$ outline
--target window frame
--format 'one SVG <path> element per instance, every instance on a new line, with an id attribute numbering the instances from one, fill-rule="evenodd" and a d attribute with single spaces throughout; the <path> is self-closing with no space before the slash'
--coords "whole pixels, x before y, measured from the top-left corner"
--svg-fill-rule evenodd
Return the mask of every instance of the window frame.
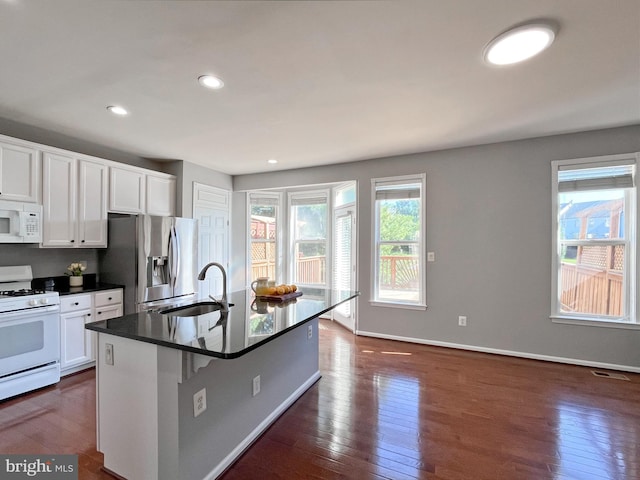
<path id="1" fill-rule="evenodd" d="M 332 272 L 332 268 L 328 259 L 332 259 L 331 245 L 332 233 L 331 219 L 330 215 L 332 206 L 332 202 L 330 189 L 317 189 L 311 190 L 288 192 L 287 199 L 287 209 L 289 234 L 288 239 L 288 278 L 298 286 L 315 287 L 326 287 L 331 285 Z M 294 207 L 301 205 L 305 205 L 304 199 L 317 199 L 322 197 L 326 208 L 325 229 L 325 235 L 324 239 L 310 239 L 304 240 L 296 239 L 296 229 L 294 223 L 296 220 L 296 216 L 293 211 Z M 297 270 L 295 253 L 296 246 L 300 243 L 324 245 L 325 249 L 325 261 L 324 282 L 319 284 L 301 282 L 297 277 Z M 322 204 L 319 202 L 313 202 L 308 204 Z"/>
<path id="2" fill-rule="evenodd" d="M 249 283 L 251 283 L 252 275 L 252 247 L 254 240 L 251 236 L 252 205 L 260 205 L 259 199 L 264 199 L 268 201 L 265 205 L 272 205 L 276 207 L 276 213 L 275 220 L 276 224 L 275 235 L 275 274 L 274 279 L 279 282 L 282 277 L 283 272 L 282 257 L 282 247 L 281 243 L 283 229 L 284 217 L 283 201 L 282 194 L 278 192 L 252 191 L 247 193 L 247 229 L 248 233 L 247 252 L 247 267 L 246 277 Z M 258 241 L 255 243 L 272 243 L 267 240 L 263 241 Z"/>
<path id="3" fill-rule="evenodd" d="M 640 221 L 640 206 L 638 202 L 638 168 L 640 153 L 633 153 L 552 161 L 552 252 L 551 311 L 550 318 L 555 323 L 631 329 L 640 329 L 637 300 L 639 291 L 637 276 L 639 269 L 637 249 L 638 245 L 638 228 Z M 625 239 L 599 239 L 589 240 L 581 239 L 560 241 L 559 236 L 560 225 L 559 210 L 559 193 L 558 172 L 562 170 L 580 169 L 635 164 L 635 181 L 633 187 L 625 189 L 624 196 L 625 203 L 624 218 Z M 590 314 L 562 312 L 560 305 L 560 268 L 561 264 L 560 247 L 567 244 L 576 245 L 602 245 L 625 244 L 623 309 L 626 313 L 620 318 Z"/>
<path id="4" fill-rule="evenodd" d="M 372 249 L 371 256 L 371 293 L 370 304 L 374 306 L 420 310 L 427 309 L 426 296 L 426 173 L 389 177 L 371 178 L 371 206 L 372 216 L 371 245 Z M 379 247 L 381 242 L 379 238 L 379 214 L 376 196 L 379 187 L 395 184 L 403 185 L 413 183 L 418 184 L 420 189 L 419 236 L 417 243 L 419 273 L 418 278 L 419 284 L 418 289 L 419 297 L 417 302 L 413 302 L 396 300 L 380 299 L 378 290 L 380 269 L 379 260 Z M 410 242 L 400 242 L 405 244 Z"/>

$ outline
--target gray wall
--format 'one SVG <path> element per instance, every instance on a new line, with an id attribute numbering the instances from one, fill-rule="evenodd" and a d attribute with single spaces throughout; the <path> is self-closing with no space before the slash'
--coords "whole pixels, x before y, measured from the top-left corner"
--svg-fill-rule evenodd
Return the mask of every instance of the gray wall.
<path id="1" fill-rule="evenodd" d="M 68 150 L 75 152 L 132 165 L 157 171 L 165 171 L 168 164 L 162 161 L 144 158 L 103 145 L 93 143 L 52 131 L 20 123 L 4 118 L 0 118 L 0 133 L 12 137 L 45 145 Z"/>
<path id="2" fill-rule="evenodd" d="M 27 265 L 31 265 L 34 278 L 62 276 L 66 273 L 66 268 L 71 262 L 87 261 L 87 268 L 86 273 L 97 273 L 97 267 L 98 249 L 67 249 L 57 248 L 53 249 L 43 248 L 38 248 L 37 246 L 24 244 L 0 244 L 0 265 L 4 266 Z"/>
<path id="3" fill-rule="evenodd" d="M 164 170 L 167 172 L 174 175 L 178 178 L 176 190 L 176 211 L 178 216 L 191 218 L 193 211 L 193 182 L 196 182 L 207 185 L 231 191 L 232 187 L 232 176 L 192 163 L 180 160 L 174 162 Z"/>
<path id="4" fill-rule="evenodd" d="M 493 349 L 533 356 L 545 356 L 640 368 L 640 331 L 609 328 L 555 324 L 549 319 L 551 300 L 551 235 L 552 227 L 550 162 L 554 160 L 640 151 L 640 125 L 629 127 L 557 136 L 311 168 L 234 177 L 234 190 L 238 191 L 350 180 L 358 180 L 359 313 L 358 331 L 435 343 L 443 343 L 488 350 Z M 427 311 L 419 311 L 371 306 L 369 302 L 371 295 L 371 178 L 418 173 L 427 174 L 427 250 L 435 252 L 436 262 L 427 264 Z M 234 200 L 234 239 L 247 238 L 244 204 Z M 245 261 L 246 245 L 235 242 L 233 257 L 238 264 Z M 468 315 L 468 327 L 457 326 L 458 315 Z"/>

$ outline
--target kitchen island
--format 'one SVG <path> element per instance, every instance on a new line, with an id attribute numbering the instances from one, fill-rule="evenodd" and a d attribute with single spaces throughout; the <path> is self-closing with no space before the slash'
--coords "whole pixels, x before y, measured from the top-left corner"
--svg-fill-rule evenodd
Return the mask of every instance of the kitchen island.
<path id="1" fill-rule="evenodd" d="M 257 300 L 249 289 L 230 294 L 228 312 L 202 301 L 211 311 L 206 313 L 184 309 L 167 313 L 139 313 L 88 324 L 85 328 L 98 332 L 97 373 L 97 410 L 98 450 L 104 454 L 105 469 L 128 479 L 213 479 L 219 476 L 254 440 L 320 377 L 318 365 L 318 317 L 340 304 L 356 297 L 358 292 L 319 289 L 305 289 L 303 295 L 287 302 L 270 303 Z"/>

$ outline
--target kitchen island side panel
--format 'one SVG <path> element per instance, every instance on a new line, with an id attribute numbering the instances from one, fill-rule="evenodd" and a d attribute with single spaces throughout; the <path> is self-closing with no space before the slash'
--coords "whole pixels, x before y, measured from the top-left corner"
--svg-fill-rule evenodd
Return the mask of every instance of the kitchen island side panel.
<path id="1" fill-rule="evenodd" d="M 158 463 L 158 389 L 157 346 L 106 334 L 98 334 L 98 356 L 97 360 L 98 376 L 97 392 L 98 400 L 98 417 L 99 447 L 104 456 L 104 467 L 128 479 L 157 479 Z M 113 353 L 113 366 L 105 362 L 105 345 L 111 345 Z"/>
<path id="2" fill-rule="evenodd" d="M 319 376 L 318 320 L 314 319 L 301 328 L 296 328 L 282 336 L 236 359 L 215 359 L 189 379 L 184 381 L 178 388 L 179 408 L 180 479 L 193 479 L 214 478 L 229 464 L 229 455 L 261 427 L 265 429 L 265 421 L 287 401 L 291 402 L 291 397 L 303 384 L 311 385 Z M 206 387 L 207 410 L 194 419 L 193 410 L 193 394 Z M 252 396 L 253 379 L 260 375 L 261 390 L 256 396 Z M 312 337 L 308 338 L 308 327 L 312 328 Z"/>

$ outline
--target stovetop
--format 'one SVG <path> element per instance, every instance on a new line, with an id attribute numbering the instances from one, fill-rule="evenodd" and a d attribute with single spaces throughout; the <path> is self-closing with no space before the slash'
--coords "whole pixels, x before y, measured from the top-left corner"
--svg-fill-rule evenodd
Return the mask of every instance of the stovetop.
<path id="1" fill-rule="evenodd" d="M 7 297 L 17 297 L 24 296 L 42 294 L 46 292 L 44 290 L 30 289 L 22 289 L 18 290 L 8 290 L 0 291 L 0 297 L 6 296 Z"/>
<path id="2" fill-rule="evenodd" d="M 32 271 L 30 266 L 13 266 L 11 267 L 0 267 L 0 307 L 1 319 L 6 318 L 11 312 L 29 309 L 57 307 L 60 304 L 58 292 L 46 291 L 32 288 L 31 283 L 33 278 Z"/>

